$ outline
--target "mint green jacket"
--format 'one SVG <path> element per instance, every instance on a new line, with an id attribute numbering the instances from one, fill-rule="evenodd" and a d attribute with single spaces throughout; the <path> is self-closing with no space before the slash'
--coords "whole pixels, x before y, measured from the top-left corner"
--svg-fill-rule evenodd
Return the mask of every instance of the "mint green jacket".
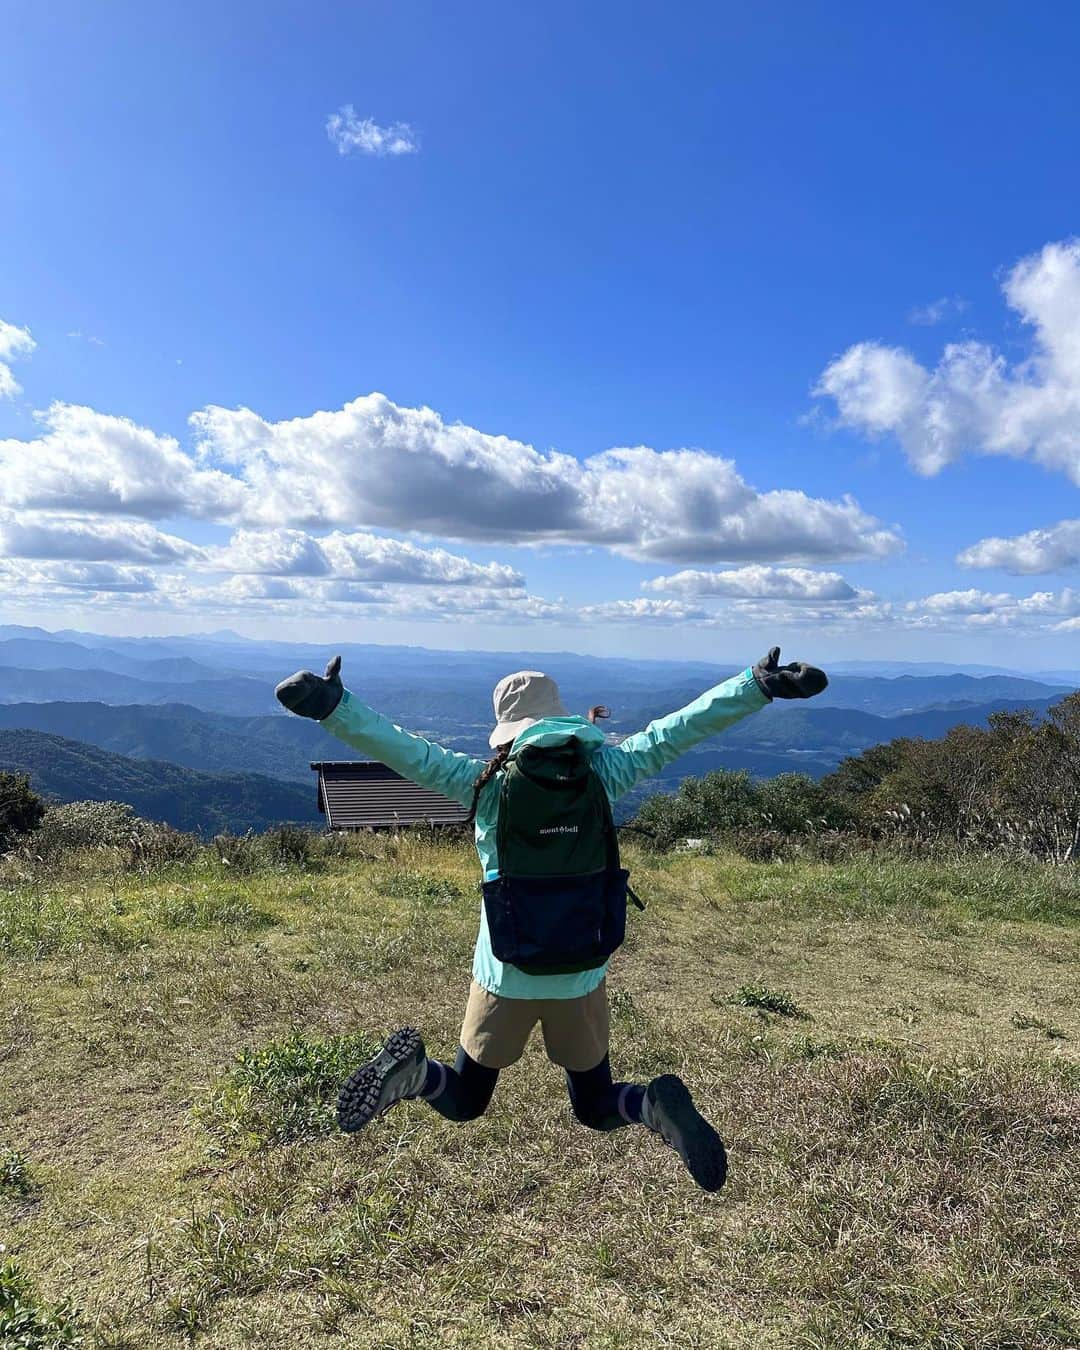
<path id="1" fill-rule="evenodd" d="M 593 750 L 591 762 L 612 802 L 708 737 L 715 735 L 768 702 L 749 669 L 713 688 L 682 709 L 650 723 L 646 729 L 612 745 L 594 725 L 579 717 L 552 717 L 536 723 L 519 735 L 514 745 L 562 743 L 571 735 Z M 346 744 L 395 770 L 405 778 L 465 805 L 471 805 L 474 783 L 484 766 L 483 760 L 442 747 L 401 729 L 346 690 L 336 710 L 320 724 Z M 474 955 L 473 976 L 484 989 L 509 998 L 560 999 L 579 997 L 592 991 L 605 978 L 606 966 L 579 973 L 543 976 L 530 975 L 497 959 L 492 951 L 484 907 L 480 905 L 480 928 Z M 477 804 L 475 842 L 485 880 L 498 876 L 496 829 L 502 773 L 485 785 Z"/>

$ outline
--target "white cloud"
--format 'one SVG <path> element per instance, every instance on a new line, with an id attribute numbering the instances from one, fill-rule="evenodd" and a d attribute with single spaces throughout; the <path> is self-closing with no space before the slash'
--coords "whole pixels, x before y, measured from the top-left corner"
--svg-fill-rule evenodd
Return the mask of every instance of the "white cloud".
<path id="1" fill-rule="evenodd" d="M 761 562 L 817 563 L 888 556 L 902 547 L 898 532 L 866 513 L 853 498 L 820 499 L 795 490 L 758 491 L 741 477 L 732 461 L 694 449 L 658 451 L 645 447 L 612 449 L 584 460 L 443 420 L 430 409 L 408 409 L 374 393 L 333 411 L 271 424 L 249 410 L 210 407 L 192 416 L 197 448 L 190 453 L 172 437 L 86 407 L 56 403 L 38 417 L 44 429 L 34 440 L 0 440 L 0 508 L 160 519 L 186 517 L 274 530 L 335 529 L 339 532 L 319 543 L 300 534 L 260 546 L 269 554 L 252 569 L 326 567 L 358 580 L 394 579 L 392 573 L 435 582 L 454 577 L 459 584 L 514 585 L 521 579 L 511 570 L 490 563 L 483 569 L 451 554 L 364 536 L 361 529 L 386 530 L 481 542 L 599 546 L 635 559 L 678 563 Z M 281 546 L 301 552 L 280 560 L 271 556 Z"/>
<path id="2" fill-rule="evenodd" d="M 671 624 L 707 620 L 710 616 L 708 611 L 699 607 L 688 606 L 679 601 L 635 598 L 583 606 L 577 612 L 579 618 L 586 623 L 617 623 L 638 624 L 642 622 L 656 624 Z"/>
<path id="3" fill-rule="evenodd" d="M 1080 614 L 1080 591 L 1065 588 L 1058 592 L 1042 591 L 1025 596 L 981 591 L 974 589 L 938 593 L 908 602 L 902 607 L 904 622 L 917 627 L 1024 627 L 1062 631 L 1062 623 L 1053 621 Z"/>
<path id="4" fill-rule="evenodd" d="M 0 557 L 40 559 L 95 561 L 124 561 L 158 565 L 198 558 L 203 550 L 183 538 L 162 532 L 147 523 L 116 519 L 61 516 L 38 513 L 11 513 L 0 511 Z"/>
<path id="5" fill-rule="evenodd" d="M 961 566 L 973 568 L 998 568 L 1017 575 L 1044 574 L 1080 566 L 1080 520 L 1064 520 L 1048 528 L 1036 529 L 1014 537 L 987 537 L 959 553 L 957 560 Z"/>
<path id="6" fill-rule="evenodd" d="M 634 558 L 673 561 L 821 561 L 890 555 L 902 547 L 899 535 L 868 514 L 849 496 L 832 502 L 791 490 L 759 492 L 741 478 L 732 462 L 699 450 L 656 451 L 646 447 L 609 450 L 583 461 L 459 424 L 448 424 L 432 409 L 408 409 L 374 393 L 333 411 L 271 424 L 248 409 L 206 408 L 191 418 L 204 458 L 232 468 L 249 488 L 244 513 L 249 522 L 270 526 L 364 526 L 486 542 L 600 545 Z"/>
<path id="7" fill-rule="evenodd" d="M 241 573 L 332 577 L 340 579 L 376 583 L 463 585 L 499 588 L 523 586 L 521 574 L 502 563 L 479 564 L 440 548 L 423 548 L 409 542 L 358 532 L 337 532 L 317 538 L 302 531 L 281 529 L 265 531 L 240 530 L 225 547 L 209 557 L 209 565 L 218 570 Z"/>
<path id="8" fill-rule="evenodd" d="M 419 149 L 418 139 L 412 127 L 407 122 L 396 122 L 383 127 L 370 118 L 359 118 L 351 104 L 346 104 L 327 118 L 326 129 L 328 137 L 340 155 L 359 153 L 382 157 L 416 153 Z"/>
<path id="9" fill-rule="evenodd" d="M 1002 286 L 1007 303 L 1034 332 L 1030 357 L 1013 366 L 985 343 L 971 341 L 947 345 L 937 366 L 929 371 L 906 352 L 868 341 L 853 346 L 824 371 L 815 394 L 835 400 L 841 423 L 872 435 L 895 433 L 915 470 L 931 476 L 966 453 L 1005 455 L 1030 458 L 1048 468 L 1064 471 L 1080 484 L 1080 240 L 1047 244 L 1040 252 L 1018 262 Z"/>
<path id="10" fill-rule="evenodd" d="M 822 572 L 799 568 L 777 568 L 765 566 L 748 566 L 738 569 L 723 571 L 707 571 L 685 570 L 672 575 L 660 577 L 641 583 L 644 590 L 701 598 L 715 597 L 801 601 L 849 601 L 859 598 L 859 593 L 837 572 Z"/>
<path id="11" fill-rule="evenodd" d="M 938 298 L 926 305 L 914 307 L 908 314 L 908 321 L 913 324 L 923 326 L 935 326 L 964 312 L 968 307 L 967 302 L 957 295 Z"/>
<path id="12" fill-rule="evenodd" d="M 151 518 L 178 516 L 226 519 L 238 512 L 246 496 L 244 486 L 228 474 L 198 466 L 173 437 L 159 435 L 124 418 L 99 413 L 87 407 L 55 403 L 37 417 L 45 429 L 41 436 L 31 441 L 0 440 L 0 506 L 75 512 L 114 513 Z"/>
<path id="13" fill-rule="evenodd" d="M 319 540 L 301 531 L 280 529 L 264 531 L 241 530 L 235 533 L 226 546 L 208 553 L 207 565 L 214 570 L 244 574 L 289 575 L 312 577 L 329 575 L 331 567 Z"/>
<path id="14" fill-rule="evenodd" d="M 108 562 L 38 562 L 15 565 L 0 559 L 0 578 L 5 588 L 29 596 L 36 594 L 45 598 L 58 591 L 68 590 L 117 593 L 121 592 L 146 593 L 157 588 L 153 573 L 149 569 L 118 566 Z"/>
<path id="15" fill-rule="evenodd" d="M 11 398 L 21 392 L 21 387 L 14 378 L 9 362 L 29 355 L 37 348 L 35 342 L 28 328 L 21 328 L 0 319 L 0 398 Z"/>
<path id="16" fill-rule="evenodd" d="M 906 604 L 910 612 L 921 611 L 932 614 L 964 614 L 985 613 L 1011 606 L 1014 598 L 1006 593 L 995 594 L 973 589 L 936 593 Z"/>

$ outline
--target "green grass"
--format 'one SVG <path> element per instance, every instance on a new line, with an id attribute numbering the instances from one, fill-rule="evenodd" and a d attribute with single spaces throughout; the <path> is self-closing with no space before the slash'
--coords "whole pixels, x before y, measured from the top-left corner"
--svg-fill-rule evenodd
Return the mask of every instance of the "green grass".
<path id="1" fill-rule="evenodd" d="M 338 1082 L 397 1024 L 418 1023 L 434 1053 L 452 1055 L 467 991 L 478 904 L 475 862 L 463 845 L 426 838 L 367 837 L 293 864 L 236 850 L 142 873 L 100 854 L 46 872 L 15 861 L 0 865 L 0 1225 L 0 1319 L 22 1318 L 30 1346 L 155 1347 L 553 1346 L 932 1347 L 936 1350 L 1023 1350 L 1080 1345 L 1080 924 L 1080 880 L 1074 871 L 975 860 L 752 863 L 733 856 L 630 857 L 648 913 L 634 913 L 610 976 L 613 1066 L 621 1078 L 680 1072 L 730 1142 L 731 1181 L 717 1197 L 696 1191 L 669 1150 L 640 1128 L 598 1135 L 577 1125 L 538 1038 L 502 1080 L 485 1118 L 457 1127 L 416 1102 L 397 1108 L 356 1137 L 332 1129 Z"/>
<path id="2" fill-rule="evenodd" d="M 211 1090 L 203 1104 L 194 1112 L 195 1116 L 222 1144 L 256 1147 L 331 1134 L 336 1128 L 335 1107 L 339 1086 L 352 1071 L 378 1051 L 378 1042 L 366 1035 L 346 1035 L 322 1039 L 308 1037 L 296 1029 L 283 1039 L 270 1042 L 256 1050 L 242 1049 L 229 1073 Z"/>
<path id="3" fill-rule="evenodd" d="M 0 1345 L 15 1350 L 63 1350 L 67 1347 L 78 1347 L 86 1343 L 76 1310 L 68 1303 L 49 1306 L 41 1303 L 32 1285 L 14 1262 L 0 1263 Z"/>
<path id="4" fill-rule="evenodd" d="M 742 985 L 731 998 L 732 1003 L 748 1008 L 757 1009 L 790 1018 L 804 1018 L 808 1015 L 799 1006 L 788 991 L 770 989 L 766 985 Z"/>

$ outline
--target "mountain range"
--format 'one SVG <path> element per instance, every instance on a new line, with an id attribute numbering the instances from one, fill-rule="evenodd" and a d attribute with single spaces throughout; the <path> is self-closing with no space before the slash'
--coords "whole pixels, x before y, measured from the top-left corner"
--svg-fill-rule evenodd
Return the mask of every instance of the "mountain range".
<path id="1" fill-rule="evenodd" d="M 203 773 L 158 760 L 128 758 L 86 743 L 35 731 L 0 731 L 0 771 L 28 773 L 34 789 L 47 798 L 62 801 L 93 799 L 127 802 L 143 817 L 207 835 L 227 831 L 261 830 L 282 822 L 314 823 L 319 819 L 314 786 L 305 791 L 298 785 L 251 773 Z"/>
<path id="2" fill-rule="evenodd" d="M 580 711 L 599 701 L 613 709 L 604 727 L 614 738 L 624 736 L 697 697 L 705 689 L 740 668 L 737 663 L 646 661 L 552 653 L 446 652 L 368 644 L 318 645 L 252 641 L 229 633 L 175 638 L 125 638 L 0 625 L 0 732 L 5 766 L 29 769 L 40 789 L 58 798 L 115 796 L 149 815 L 202 829 L 262 827 L 275 819 L 314 820 L 313 760 L 354 756 L 315 724 L 284 714 L 272 695 L 275 682 L 299 667 L 321 668 L 331 654 L 343 653 L 345 682 L 362 698 L 405 727 L 455 749 L 486 758 L 491 715 L 490 692 L 496 680 L 512 668 L 544 668 L 558 678 L 568 708 Z M 1067 671 L 1037 676 L 997 669 L 848 664 L 831 667 L 829 689 L 812 703 L 775 704 L 765 716 L 751 718 L 667 767 L 656 790 L 716 768 L 747 769 L 760 777 L 797 769 L 820 777 L 848 755 L 896 737 L 937 737 L 959 723 L 983 724 L 994 711 L 1029 708 L 1039 715 L 1078 686 Z"/>

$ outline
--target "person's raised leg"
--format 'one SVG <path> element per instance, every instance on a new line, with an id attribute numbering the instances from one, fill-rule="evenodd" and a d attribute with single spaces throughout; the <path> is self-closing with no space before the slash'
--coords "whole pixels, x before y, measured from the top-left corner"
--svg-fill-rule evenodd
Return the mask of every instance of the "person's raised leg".
<path id="1" fill-rule="evenodd" d="M 340 1090 L 337 1119 L 342 1129 L 353 1133 L 401 1099 L 422 1098 L 447 1119 L 466 1121 L 480 1116 L 489 1104 L 500 1069 L 508 1066 L 519 1059 L 538 1015 L 536 1001 L 502 998 L 472 983 L 460 1037 L 461 1044 L 454 1067 L 428 1059 L 421 1036 L 410 1026 L 394 1032 L 378 1055 L 354 1072 Z"/>
<path id="2" fill-rule="evenodd" d="M 676 1075 L 664 1075 L 652 1080 L 645 1090 L 641 1107 L 641 1120 L 679 1154 L 691 1175 L 700 1187 L 708 1191 L 718 1191 L 724 1184 L 727 1173 L 727 1157 L 724 1145 L 717 1131 L 698 1110 L 685 1083 Z"/>
<path id="3" fill-rule="evenodd" d="M 478 1063 L 459 1045 L 454 1067 L 429 1059 L 424 1089 L 420 1095 L 435 1110 L 449 1120 L 463 1122 L 475 1119 L 483 1114 L 490 1103 L 500 1070 Z"/>
<path id="4" fill-rule="evenodd" d="M 611 1131 L 627 1124 L 641 1123 L 657 1134 L 679 1154 L 694 1180 L 706 1191 L 718 1191 L 726 1181 L 726 1151 L 718 1133 L 697 1109 L 685 1084 L 673 1074 L 654 1078 L 647 1087 L 613 1081 L 607 1055 L 599 1065 L 584 1071 L 566 1070 L 568 1090 L 574 1114 L 581 1123 L 596 1130 Z"/>
<path id="5" fill-rule="evenodd" d="M 613 1083 L 609 1058 L 605 1053 L 603 1060 L 592 1068 L 585 1070 L 566 1070 L 567 1085 L 573 1112 L 579 1122 L 592 1129 L 607 1132 L 629 1124 L 643 1123 L 641 1111 L 646 1089 L 633 1083 Z"/>
<path id="6" fill-rule="evenodd" d="M 399 1100 L 417 1096 L 423 1091 L 426 1080 L 428 1062 L 423 1042 L 418 1031 L 412 1027 L 404 1027 L 392 1034 L 379 1053 L 353 1073 L 342 1086 L 338 1097 L 337 1115 L 339 1126 L 344 1132 L 356 1132 Z"/>
<path id="7" fill-rule="evenodd" d="M 698 1111 L 685 1084 L 672 1074 L 656 1078 L 647 1086 L 613 1082 L 608 1055 L 610 1017 L 604 981 L 595 990 L 577 999 L 545 1001 L 541 1019 L 549 1057 L 566 1070 L 569 1094 L 576 1118 L 589 1127 L 605 1131 L 640 1122 L 655 1132 L 680 1155 L 695 1181 L 706 1190 L 719 1190 L 726 1178 L 726 1153 L 720 1136 Z"/>
<path id="8" fill-rule="evenodd" d="M 423 1099 L 446 1118 L 462 1122 L 474 1119 L 483 1114 L 491 1100 L 499 1070 L 478 1064 L 460 1047 L 454 1067 L 427 1058 L 423 1042 L 416 1028 L 405 1027 L 394 1033 L 378 1054 L 351 1075 L 339 1092 L 338 1121 L 343 1132 L 356 1132 L 400 1100 Z"/>

